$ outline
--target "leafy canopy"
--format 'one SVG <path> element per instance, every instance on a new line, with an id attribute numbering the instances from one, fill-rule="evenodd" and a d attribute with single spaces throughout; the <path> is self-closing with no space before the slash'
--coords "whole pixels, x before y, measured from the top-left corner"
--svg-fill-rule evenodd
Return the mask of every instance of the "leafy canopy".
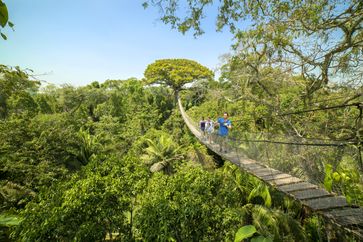
<path id="1" fill-rule="evenodd" d="M 161 14 L 160 20 L 183 33 L 193 31 L 195 36 L 203 34 L 202 21 L 208 13 L 208 9 L 212 6 L 219 8 L 216 18 L 216 29 L 220 31 L 227 26 L 234 35 L 237 42 L 235 46 L 237 50 L 242 50 L 242 56 L 251 53 L 258 53 L 259 58 L 267 59 L 268 65 L 285 66 L 287 71 L 292 70 L 301 74 L 310 81 L 307 91 L 309 95 L 324 87 L 331 81 L 341 77 L 348 83 L 359 84 L 362 80 L 362 71 L 361 67 L 363 40 L 363 2 L 359 0 L 340 0 L 292 1 L 248 0 L 244 1 L 236 0 L 223 1 L 199 0 L 178 1 L 174 0 L 149 0 L 144 2 L 144 7 L 152 6 L 158 8 Z"/>
<path id="2" fill-rule="evenodd" d="M 213 72 L 207 68 L 196 62 L 191 60 L 185 59 L 160 59 L 162 60 L 157 60 L 146 68 L 144 75 L 146 79 L 147 84 L 161 84 L 166 85 L 170 87 L 176 91 L 179 91 L 183 86 L 183 85 L 197 80 L 204 79 L 209 79 L 213 77 Z"/>

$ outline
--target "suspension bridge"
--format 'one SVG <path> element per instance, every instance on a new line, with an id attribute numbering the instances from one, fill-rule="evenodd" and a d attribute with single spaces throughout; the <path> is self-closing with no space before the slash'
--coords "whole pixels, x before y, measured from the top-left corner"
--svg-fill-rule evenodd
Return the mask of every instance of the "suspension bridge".
<path id="1" fill-rule="evenodd" d="M 336 226 L 351 234 L 361 241 L 363 241 L 363 208 L 358 206 L 349 205 L 345 196 L 339 196 L 302 179 L 272 168 L 258 161 L 250 159 L 236 148 L 232 149 L 225 153 L 219 151 L 219 144 L 215 143 L 209 143 L 202 135 L 198 126 L 194 124 L 183 108 L 180 97 L 178 97 L 178 106 L 185 123 L 193 135 L 204 145 L 210 150 L 221 157 L 232 162 L 242 170 L 256 177 L 278 191 L 300 203 L 308 212 L 317 214 L 321 216 L 332 225 Z"/>

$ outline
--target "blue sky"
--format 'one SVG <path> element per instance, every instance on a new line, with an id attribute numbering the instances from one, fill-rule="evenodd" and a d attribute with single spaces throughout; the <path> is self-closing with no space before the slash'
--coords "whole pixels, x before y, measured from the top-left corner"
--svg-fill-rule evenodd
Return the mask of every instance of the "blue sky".
<path id="1" fill-rule="evenodd" d="M 125 79 L 131 77 L 142 78 L 146 66 L 157 59 L 170 58 L 183 58 L 192 59 L 212 69 L 218 67 L 221 62 L 219 56 L 229 52 L 232 41 L 232 36 L 227 30 L 221 33 L 215 31 L 215 9 L 210 8 L 209 17 L 204 21 L 203 28 L 207 34 L 195 39 L 191 33 L 184 35 L 157 20 L 159 15 L 157 9 L 151 8 L 144 10 L 142 6 L 142 0 L 54 0 L 4 0 L 8 7 L 10 19 L 15 25 L 15 33 L 8 28 L 3 31 L 8 37 L 7 41 L 0 40 L 0 63 L 13 66 L 17 65 L 24 69 L 29 68 L 33 70 L 35 74 L 46 74 L 38 77 L 56 85 L 66 83 L 78 86 L 84 85 L 94 81 L 102 82 L 108 79 Z"/>

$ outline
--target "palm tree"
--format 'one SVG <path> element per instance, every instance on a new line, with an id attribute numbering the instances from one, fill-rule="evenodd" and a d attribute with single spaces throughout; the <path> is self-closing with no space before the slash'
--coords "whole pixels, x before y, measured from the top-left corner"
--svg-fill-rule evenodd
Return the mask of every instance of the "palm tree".
<path id="1" fill-rule="evenodd" d="M 91 159 L 93 155 L 97 154 L 98 151 L 102 150 L 102 146 L 99 142 L 100 136 L 98 135 L 94 136 L 90 134 L 89 130 L 85 130 L 81 128 L 78 134 L 78 136 L 81 142 L 80 143 L 80 149 L 77 156 L 78 160 L 80 161 L 82 165 L 84 165 L 88 164 Z"/>
<path id="2" fill-rule="evenodd" d="M 150 139 L 146 139 L 148 146 L 145 150 L 145 154 L 141 156 L 141 158 L 145 164 L 150 166 L 150 171 L 152 172 L 165 171 L 168 175 L 172 173 L 173 164 L 174 162 L 182 159 L 183 157 L 179 152 L 182 146 L 179 146 L 173 141 L 171 137 L 165 134 L 161 134 L 159 141 L 155 141 Z"/>

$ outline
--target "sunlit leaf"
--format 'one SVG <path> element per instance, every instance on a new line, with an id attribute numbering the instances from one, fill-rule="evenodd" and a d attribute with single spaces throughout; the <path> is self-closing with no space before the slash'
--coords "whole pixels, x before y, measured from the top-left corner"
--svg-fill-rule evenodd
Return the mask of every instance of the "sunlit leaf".
<path id="1" fill-rule="evenodd" d="M 235 236 L 235 242 L 239 242 L 245 239 L 250 237 L 255 233 L 257 232 L 255 227 L 252 225 L 248 225 L 241 227 L 237 232 Z"/>
<path id="2" fill-rule="evenodd" d="M 8 11 L 6 5 L 1 0 L 0 3 L 0 26 L 5 27 L 8 21 Z"/>

